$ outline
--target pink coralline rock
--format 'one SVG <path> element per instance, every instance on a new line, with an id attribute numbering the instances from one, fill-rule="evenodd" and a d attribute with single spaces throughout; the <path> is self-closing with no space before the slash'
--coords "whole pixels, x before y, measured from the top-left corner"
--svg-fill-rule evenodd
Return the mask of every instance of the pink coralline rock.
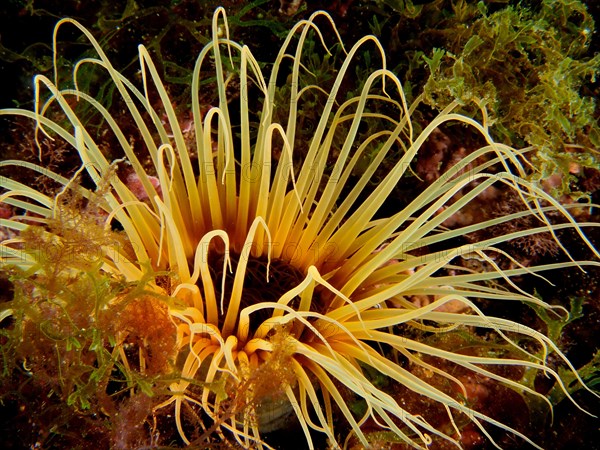
<path id="1" fill-rule="evenodd" d="M 423 179 L 428 182 L 432 182 L 439 178 L 444 160 L 449 150 L 451 142 L 449 137 L 438 129 L 435 128 L 426 144 L 422 149 L 417 159 L 416 170 L 417 174 Z"/>
<path id="2" fill-rule="evenodd" d="M 12 208 L 8 205 L 4 203 L 0 203 L 0 218 L 3 219 L 8 219 L 14 215 Z"/>
<path id="3" fill-rule="evenodd" d="M 141 201 L 149 200 L 149 196 L 145 189 L 141 180 L 136 172 L 132 172 L 127 175 L 125 182 L 130 191 Z M 159 179 L 156 177 L 147 175 L 148 180 L 156 190 L 158 195 L 162 197 L 162 194 Z"/>
<path id="4" fill-rule="evenodd" d="M 0 219 L 10 219 L 14 214 L 13 208 L 10 205 L 0 202 Z M 0 226 L 0 241 L 7 239 L 13 238 L 17 236 L 17 232 L 6 227 Z"/>

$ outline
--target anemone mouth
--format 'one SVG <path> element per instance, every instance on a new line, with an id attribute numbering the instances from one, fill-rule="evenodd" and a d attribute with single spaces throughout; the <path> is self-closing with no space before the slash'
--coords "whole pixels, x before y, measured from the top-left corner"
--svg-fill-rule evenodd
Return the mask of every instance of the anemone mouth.
<path id="1" fill-rule="evenodd" d="M 262 303 L 276 303 L 285 294 L 300 285 L 306 276 L 304 272 L 286 259 L 277 258 L 269 260 L 266 255 L 256 256 L 248 255 L 246 264 L 243 290 L 239 307 L 240 311 L 250 306 Z M 228 309 L 235 277 L 236 270 L 241 258 L 247 257 L 235 252 L 227 254 L 216 249 L 208 253 L 206 262 L 214 282 L 214 293 L 216 298 L 223 298 L 223 311 Z M 272 311 L 268 309 L 260 309 L 251 315 L 249 330 L 251 336 L 263 322 L 270 318 Z M 323 313 L 326 309 L 325 300 L 315 291 L 310 306 L 310 311 L 319 313 Z M 298 310 L 300 303 L 300 297 L 296 296 L 287 304 L 291 309 Z M 200 279 L 196 284 L 203 296 L 207 293 Z M 218 320 L 218 328 L 223 329 L 225 315 L 220 314 Z M 230 271 L 224 263 L 226 256 L 229 261 L 231 269 Z"/>

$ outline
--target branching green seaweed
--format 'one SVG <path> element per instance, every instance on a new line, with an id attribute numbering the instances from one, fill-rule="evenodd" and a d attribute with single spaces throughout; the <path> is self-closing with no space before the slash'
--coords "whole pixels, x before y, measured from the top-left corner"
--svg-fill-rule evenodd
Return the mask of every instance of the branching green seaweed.
<path id="1" fill-rule="evenodd" d="M 595 95 L 585 86 L 594 82 L 600 71 L 600 55 L 591 55 L 588 51 L 595 28 L 594 20 L 581 0 L 544 0 L 536 6 L 521 3 L 460 1 L 437 0 L 423 5 L 413 5 L 411 1 L 380 0 L 380 18 L 372 24 L 381 34 L 387 29 L 393 38 L 388 46 L 400 52 L 401 60 L 396 62 L 406 76 L 420 87 L 418 80 L 424 76 L 424 101 L 439 111 L 458 99 L 461 104 L 460 112 L 476 118 L 481 104 L 486 105 L 494 136 L 499 140 L 517 146 L 532 145 L 536 150 L 530 154 L 534 170 L 529 176 L 530 180 L 541 181 L 559 173 L 562 179 L 554 189 L 554 196 L 571 193 L 576 176 L 583 176 L 583 167 L 599 169 L 598 148 L 600 144 L 600 129 Z M 405 67 L 407 53 L 409 64 Z M 423 61 L 427 71 L 422 70 Z"/>

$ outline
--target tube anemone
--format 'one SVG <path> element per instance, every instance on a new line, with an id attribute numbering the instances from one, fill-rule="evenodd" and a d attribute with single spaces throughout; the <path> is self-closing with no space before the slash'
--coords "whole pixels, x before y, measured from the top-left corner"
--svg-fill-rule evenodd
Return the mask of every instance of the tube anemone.
<path id="1" fill-rule="evenodd" d="M 99 56 L 78 61 L 70 89 L 42 75 L 36 76 L 36 110 L 5 109 L 1 115 L 21 115 L 34 120 L 37 134 L 67 141 L 77 152 L 82 164 L 77 176 L 86 173 L 97 188 L 87 190 L 74 180 L 23 161 L 2 161 L 0 167 L 16 166 L 40 172 L 63 186 L 56 199 L 9 178 L 0 200 L 28 214 L 0 221 L 16 235 L 1 244 L 3 266 L 16 265 L 35 276 L 39 265 L 34 254 L 22 252 L 24 229 L 47 226 L 60 215 L 63 197 L 72 190 L 100 207 L 104 229 L 119 228 L 125 245 L 98 242 L 101 274 L 143 286 L 147 295 L 166 303 L 176 342 L 172 365 L 180 376 L 169 384 L 168 398 L 154 409 L 174 407 L 177 431 L 186 445 L 191 443 L 183 407 L 206 414 L 204 434 L 216 433 L 247 448 L 268 446 L 262 435 L 272 427 L 263 413 L 274 406 L 295 414 L 311 449 L 315 432 L 324 433 L 332 447 L 344 445 L 333 423 L 346 422 L 350 437 L 366 447 L 371 444 L 363 426 L 368 420 L 415 448 L 424 448 L 436 437 L 460 447 L 458 423 L 466 417 L 495 445 L 487 423 L 515 435 L 539 449 L 525 434 L 469 406 L 466 402 L 413 373 L 407 366 L 420 367 L 444 378 L 466 397 L 464 382 L 427 361 L 438 358 L 550 403 L 530 386 L 494 371 L 494 366 L 516 366 L 554 378 L 570 398 L 557 371 L 545 364 L 547 355 L 553 352 L 583 386 L 575 368 L 547 336 L 522 324 L 484 314 L 476 302 L 525 302 L 546 308 L 552 307 L 519 288 L 511 279 L 520 275 L 598 263 L 577 261 L 523 267 L 497 245 L 526 236 L 571 228 L 599 256 L 580 228 L 597 224 L 577 224 L 567 209 L 525 178 L 523 151 L 492 141 L 484 113 L 482 123 L 455 113 L 452 104 L 418 134 L 412 127 L 411 114 L 419 100 L 409 107 L 399 79 L 386 67 L 384 52 L 376 38 L 367 35 L 349 49 L 330 89 L 301 84 L 303 50 L 309 33 L 324 42 L 315 21 L 319 16 L 334 24 L 322 11 L 296 24 L 283 44 L 267 78 L 249 48 L 230 39 L 224 9 L 214 12 L 211 41 L 197 58 L 191 84 L 192 135 L 183 127 L 147 50 L 140 45 L 141 89 L 118 73 L 90 32 L 71 18 L 57 24 L 53 42 L 62 26 L 74 25 L 89 39 Z M 476 129 L 488 143 L 457 163 L 451 175 L 440 177 L 399 211 L 384 216 L 382 207 L 434 129 L 451 121 Z M 492 185 L 515 192 L 525 206 L 520 212 L 452 230 L 442 225 Z M 103 68 L 120 95 L 139 136 L 135 144 L 104 105 L 78 87 L 78 71 L 89 64 Z M 442 335 L 458 328 L 484 330 L 511 348 L 505 357 L 451 351 L 420 340 L 413 330 Z M 442 430 L 428 422 L 426 412 L 408 412 L 395 397 L 373 382 L 372 371 L 445 408 L 451 428 Z M 359 50 L 367 44 L 378 49 L 383 65 L 367 77 L 359 96 L 343 100 L 342 85 Z M 77 116 L 72 102 L 84 102 L 97 111 L 120 146 L 120 160 L 109 162 L 102 150 L 102 143 Z M 311 92 L 326 97 L 320 120 L 299 155 L 299 107 Z M 461 236 L 525 217 L 535 217 L 539 226 L 457 246 Z M 115 173 L 126 160 L 145 193 L 143 197 Z M 217 88 L 218 104 L 206 110 L 200 102 L 205 79 Z M 364 401 L 364 411 L 357 415 L 347 405 L 348 392 Z M 283 75 L 288 76 L 288 98 L 282 103 L 277 86 Z M 482 270 L 469 270 L 460 261 L 474 258 L 484 262 Z M 513 261 L 513 268 L 502 270 L 496 261 L 498 255 Z M 376 120 L 378 127 L 365 137 L 360 127 Z M 558 224 L 550 223 L 548 212 L 559 212 L 565 220 Z M 373 187 L 371 179 L 385 166 L 385 177 Z M 118 352 L 126 369 L 131 357 L 122 347 Z M 419 295 L 433 300 L 421 306 L 410 300 Z M 468 311 L 452 312 L 445 306 L 460 303 Z M 368 164 L 356 176 L 358 163 L 368 153 Z M 64 116 L 60 122 L 49 117 L 56 109 Z M 391 167 L 387 162 L 393 153 L 401 155 Z M 53 237 L 68 246 L 59 231 Z M 7 309 L 0 316 L 3 320 L 14 313 Z M 49 99 L 41 101 L 44 88 L 49 92 Z"/>

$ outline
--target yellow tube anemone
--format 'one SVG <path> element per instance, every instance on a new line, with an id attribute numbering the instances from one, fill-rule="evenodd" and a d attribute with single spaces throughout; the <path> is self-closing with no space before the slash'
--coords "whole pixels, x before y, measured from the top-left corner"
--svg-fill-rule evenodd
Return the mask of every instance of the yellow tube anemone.
<path id="1" fill-rule="evenodd" d="M 212 39 L 197 58 L 191 85 L 192 130 L 184 130 L 147 50 L 140 45 L 141 88 L 120 75 L 89 31 L 70 18 L 59 21 L 54 36 L 65 25 L 74 25 L 89 39 L 99 57 L 82 59 L 75 67 L 72 88 L 63 88 L 43 75 L 36 76 L 36 111 L 5 109 L 1 115 L 22 115 L 35 121 L 37 134 L 67 141 L 80 154 L 81 169 L 97 186 L 95 193 L 62 176 L 21 161 L 2 161 L 0 167 L 17 166 L 41 172 L 64 187 L 55 200 L 15 180 L 6 179 L 0 200 L 28 213 L 28 218 L 44 225 L 59 216 L 62 196 L 72 190 L 99 204 L 106 230 L 119 225 L 125 245 L 99 242 L 100 272 L 134 285 L 143 281 L 147 294 L 165 300 L 177 339 L 173 364 L 179 375 L 168 387 L 168 398 L 154 409 L 174 408 L 177 431 L 186 444 L 203 442 L 190 438 L 183 407 L 205 415 L 203 436 L 215 433 L 247 448 L 268 446 L 262 435 L 273 426 L 265 416 L 275 407 L 295 414 L 311 449 L 315 432 L 324 433 L 333 448 L 345 444 L 333 424 L 344 422 L 350 438 L 368 448 L 369 436 L 362 427 L 369 420 L 412 447 L 425 448 L 435 437 L 460 446 L 458 419 L 466 417 L 493 443 L 488 423 L 535 445 L 525 434 L 479 411 L 408 369 L 408 365 L 429 370 L 465 391 L 462 381 L 429 363 L 429 357 L 442 359 L 549 403 L 547 399 L 527 385 L 493 371 L 494 366 L 511 365 L 546 374 L 564 387 L 557 372 L 546 365 L 546 356 L 553 352 L 583 385 L 575 369 L 549 337 L 520 323 L 485 315 L 476 304 L 481 298 L 494 302 L 527 302 L 550 309 L 549 305 L 520 289 L 511 279 L 516 276 L 595 263 L 574 261 L 530 267 L 514 264 L 512 269 L 502 271 L 494 257 L 512 258 L 496 246 L 505 241 L 570 228 L 599 256 L 580 229 L 598 224 L 577 224 L 564 206 L 524 179 L 523 152 L 492 141 L 485 118 L 482 123 L 452 112 L 452 104 L 418 134 L 412 128 L 411 113 L 398 78 L 386 68 L 384 52 L 376 38 L 367 35 L 350 49 L 330 88 L 300 85 L 303 49 L 309 33 L 324 41 L 314 19 L 332 20 L 322 11 L 295 25 L 282 45 L 267 80 L 249 48 L 230 39 L 224 9 L 214 13 Z M 381 218 L 382 205 L 407 171 L 420 148 L 438 126 L 455 121 L 477 130 L 488 143 L 456 164 L 452 175 L 439 178 L 401 210 Z M 525 205 L 522 211 L 451 231 L 441 225 L 493 184 L 514 191 Z M 103 68 L 121 97 L 139 134 L 134 144 L 104 105 L 78 87 L 78 71 L 89 64 Z M 485 330 L 511 349 L 506 357 L 461 353 L 422 342 L 412 330 L 442 334 L 459 328 Z M 372 371 L 445 408 L 451 429 L 438 429 L 427 421 L 427 412 L 408 412 L 392 394 L 373 383 Z M 366 44 L 378 49 L 383 64 L 366 79 L 360 95 L 346 100 L 340 91 L 358 51 Z M 36 276 L 37 256 L 23 253 L 20 232 L 32 226 L 17 216 L 0 222 L 15 234 L 0 245 L 4 266 L 15 264 Z M 73 109 L 74 102 L 85 102 L 98 112 L 121 147 L 120 161 L 107 161 L 97 134 L 89 131 Z M 326 97 L 320 120 L 298 155 L 298 110 L 310 91 Z M 538 226 L 456 247 L 457 237 L 524 217 L 538 218 Z M 143 200 L 115 173 L 124 160 L 130 165 L 147 198 Z M 219 103 L 206 111 L 199 98 L 204 79 L 217 89 Z M 372 177 L 393 154 L 402 154 L 374 187 Z M 363 400 L 364 411 L 358 414 L 347 405 L 348 393 Z M 469 270 L 459 261 L 473 257 L 484 263 L 481 271 Z M 285 74 L 289 87 L 285 104 L 278 96 L 278 82 Z M 379 125 L 367 138 L 359 129 L 368 120 Z M 546 215 L 557 210 L 566 220 L 552 225 Z M 464 304 L 469 312 L 452 312 L 443 305 Z M 427 295 L 433 302 L 418 306 L 409 299 Z M 373 155 L 357 176 L 356 166 L 365 154 Z M 130 356 L 122 348 L 118 352 L 126 369 Z M 64 117 L 60 122 L 48 117 L 58 109 Z M 14 313 L 9 309 L 0 314 L 2 320 Z M 287 122 L 273 120 L 287 113 Z M 50 97 L 42 102 L 44 88 Z"/>

